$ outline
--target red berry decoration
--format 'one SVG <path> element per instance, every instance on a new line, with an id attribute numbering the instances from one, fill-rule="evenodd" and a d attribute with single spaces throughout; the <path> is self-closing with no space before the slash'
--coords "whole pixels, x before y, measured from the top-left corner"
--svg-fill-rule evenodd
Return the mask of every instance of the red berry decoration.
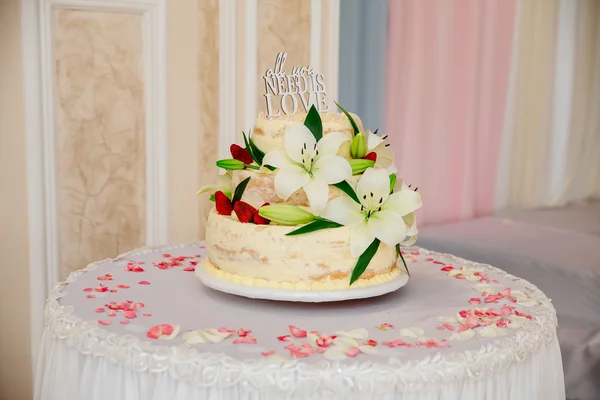
<path id="1" fill-rule="evenodd" d="M 217 212 L 222 215 L 231 215 L 232 209 L 233 211 L 233 206 L 231 200 L 221 191 L 217 191 L 215 194 L 215 203 Z"/>
<path id="2" fill-rule="evenodd" d="M 270 222 L 271 221 L 263 217 L 257 212 L 254 217 L 254 222 L 255 224 L 264 225 L 268 225 Z M 267 206 L 271 204 L 267 202 L 260 207 L 262 207 Z"/>
<path id="3" fill-rule="evenodd" d="M 370 160 L 374 162 L 378 161 L 377 160 L 377 154 L 375 152 L 371 152 L 367 154 L 363 157 L 363 159 Z"/>
<path id="4" fill-rule="evenodd" d="M 233 158 L 239 161 L 241 161 L 245 164 L 251 164 L 253 161 L 252 157 L 249 152 L 245 149 L 236 144 L 232 144 L 230 147 L 230 151 Z"/>
<path id="5" fill-rule="evenodd" d="M 241 201 L 236 201 L 233 208 L 237 216 L 239 221 L 243 223 L 247 223 L 252 222 L 253 218 L 257 215 L 257 210 L 249 204 L 240 200 Z"/>

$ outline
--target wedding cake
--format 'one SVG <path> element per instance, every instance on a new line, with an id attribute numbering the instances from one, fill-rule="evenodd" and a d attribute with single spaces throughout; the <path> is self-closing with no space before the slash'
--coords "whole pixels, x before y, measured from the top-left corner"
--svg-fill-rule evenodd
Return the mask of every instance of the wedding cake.
<path id="1" fill-rule="evenodd" d="M 216 165 L 226 171 L 218 177 L 218 184 L 203 187 L 198 193 L 207 193 L 214 203 L 206 222 L 205 240 L 208 255 L 205 260 L 204 271 L 217 278 L 239 285 L 303 291 L 340 290 L 383 284 L 405 272 L 406 265 L 400 250 L 401 245 L 412 245 L 417 237 L 416 210 L 422 206 L 420 193 L 406 185 L 397 176 L 393 153 L 386 142 L 388 136 L 365 130 L 359 117 L 346 111 L 336 103 L 340 112 L 328 111 L 323 77 L 310 67 L 294 68 L 289 76 L 283 69 L 286 54 L 279 54 L 273 68 L 264 75 L 268 111 L 259 114 L 249 135 L 243 134 L 243 143 L 230 145 L 231 158 L 218 160 Z M 272 106 L 274 97 L 282 102 L 279 111 Z"/>

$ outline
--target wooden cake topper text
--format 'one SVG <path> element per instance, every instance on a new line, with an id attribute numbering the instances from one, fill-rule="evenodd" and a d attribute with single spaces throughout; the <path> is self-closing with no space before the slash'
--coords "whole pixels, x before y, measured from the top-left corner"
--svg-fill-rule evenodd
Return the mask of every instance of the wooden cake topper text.
<path id="1" fill-rule="evenodd" d="M 326 99 L 326 94 L 323 74 L 317 73 L 311 66 L 303 67 L 293 67 L 290 74 L 286 75 L 284 65 L 287 57 L 287 53 L 279 53 L 276 58 L 274 68 L 268 69 L 263 77 L 265 84 L 265 94 L 267 113 L 267 117 L 276 117 L 281 115 L 281 111 L 288 115 L 295 114 L 301 105 L 305 112 L 308 112 L 313 104 L 320 112 L 328 111 L 328 105 Z"/>

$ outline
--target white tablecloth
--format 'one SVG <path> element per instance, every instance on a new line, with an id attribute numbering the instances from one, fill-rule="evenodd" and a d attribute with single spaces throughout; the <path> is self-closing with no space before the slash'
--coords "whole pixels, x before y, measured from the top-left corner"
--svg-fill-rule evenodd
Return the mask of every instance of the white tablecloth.
<path id="1" fill-rule="evenodd" d="M 405 255 L 412 275 L 407 286 L 389 295 L 371 299 L 321 304 L 284 303 L 235 297 L 208 289 L 194 276 L 193 269 L 201 267 L 204 250 L 201 244 L 156 249 L 144 249 L 113 260 L 102 261 L 70 276 L 66 283 L 58 285 L 48 300 L 45 331 L 37 371 L 35 397 L 40 400 L 97 399 L 125 400 L 178 399 L 491 399 L 565 399 L 564 379 L 556 332 L 556 314 L 549 300 L 534 286 L 497 269 L 416 248 Z M 319 338 L 354 337 L 361 352 L 346 351 L 348 359 L 330 360 L 330 348 L 341 345 L 340 339 L 316 345 L 304 336 L 305 331 L 316 331 Z M 183 339 L 186 330 L 231 329 L 231 336 L 218 343 L 188 345 Z M 147 331 L 160 324 L 180 325 L 180 333 L 170 340 L 148 338 Z M 251 336 L 257 343 L 244 343 Z M 247 335 L 238 329 L 252 330 Z"/>

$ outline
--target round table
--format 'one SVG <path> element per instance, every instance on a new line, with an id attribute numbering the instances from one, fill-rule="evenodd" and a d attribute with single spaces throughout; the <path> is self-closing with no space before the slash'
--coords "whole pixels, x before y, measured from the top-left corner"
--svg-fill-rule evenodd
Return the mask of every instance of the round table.
<path id="1" fill-rule="evenodd" d="M 36 380 L 35 399 L 137 400 L 190 399 L 492 399 L 565 399 L 561 356 L 556 335 L 557 317 L 549 299 L 532 284 L 495 268 L 413 247 L 404 253 L 412 277 L 406 286 L 393 293 L 375 298 L 329 303 L 297 303 L 250 299 L 218 292 L 204 286 L 194 274 L 195 268 L 202 268 L 205 251 L 203 243 L 142 249 L 111 259 L 98 262 L 70 275 L 66 282 L 57 285 L 48 300 L 45 314 L 46 324 L 41 347 Z"/>

